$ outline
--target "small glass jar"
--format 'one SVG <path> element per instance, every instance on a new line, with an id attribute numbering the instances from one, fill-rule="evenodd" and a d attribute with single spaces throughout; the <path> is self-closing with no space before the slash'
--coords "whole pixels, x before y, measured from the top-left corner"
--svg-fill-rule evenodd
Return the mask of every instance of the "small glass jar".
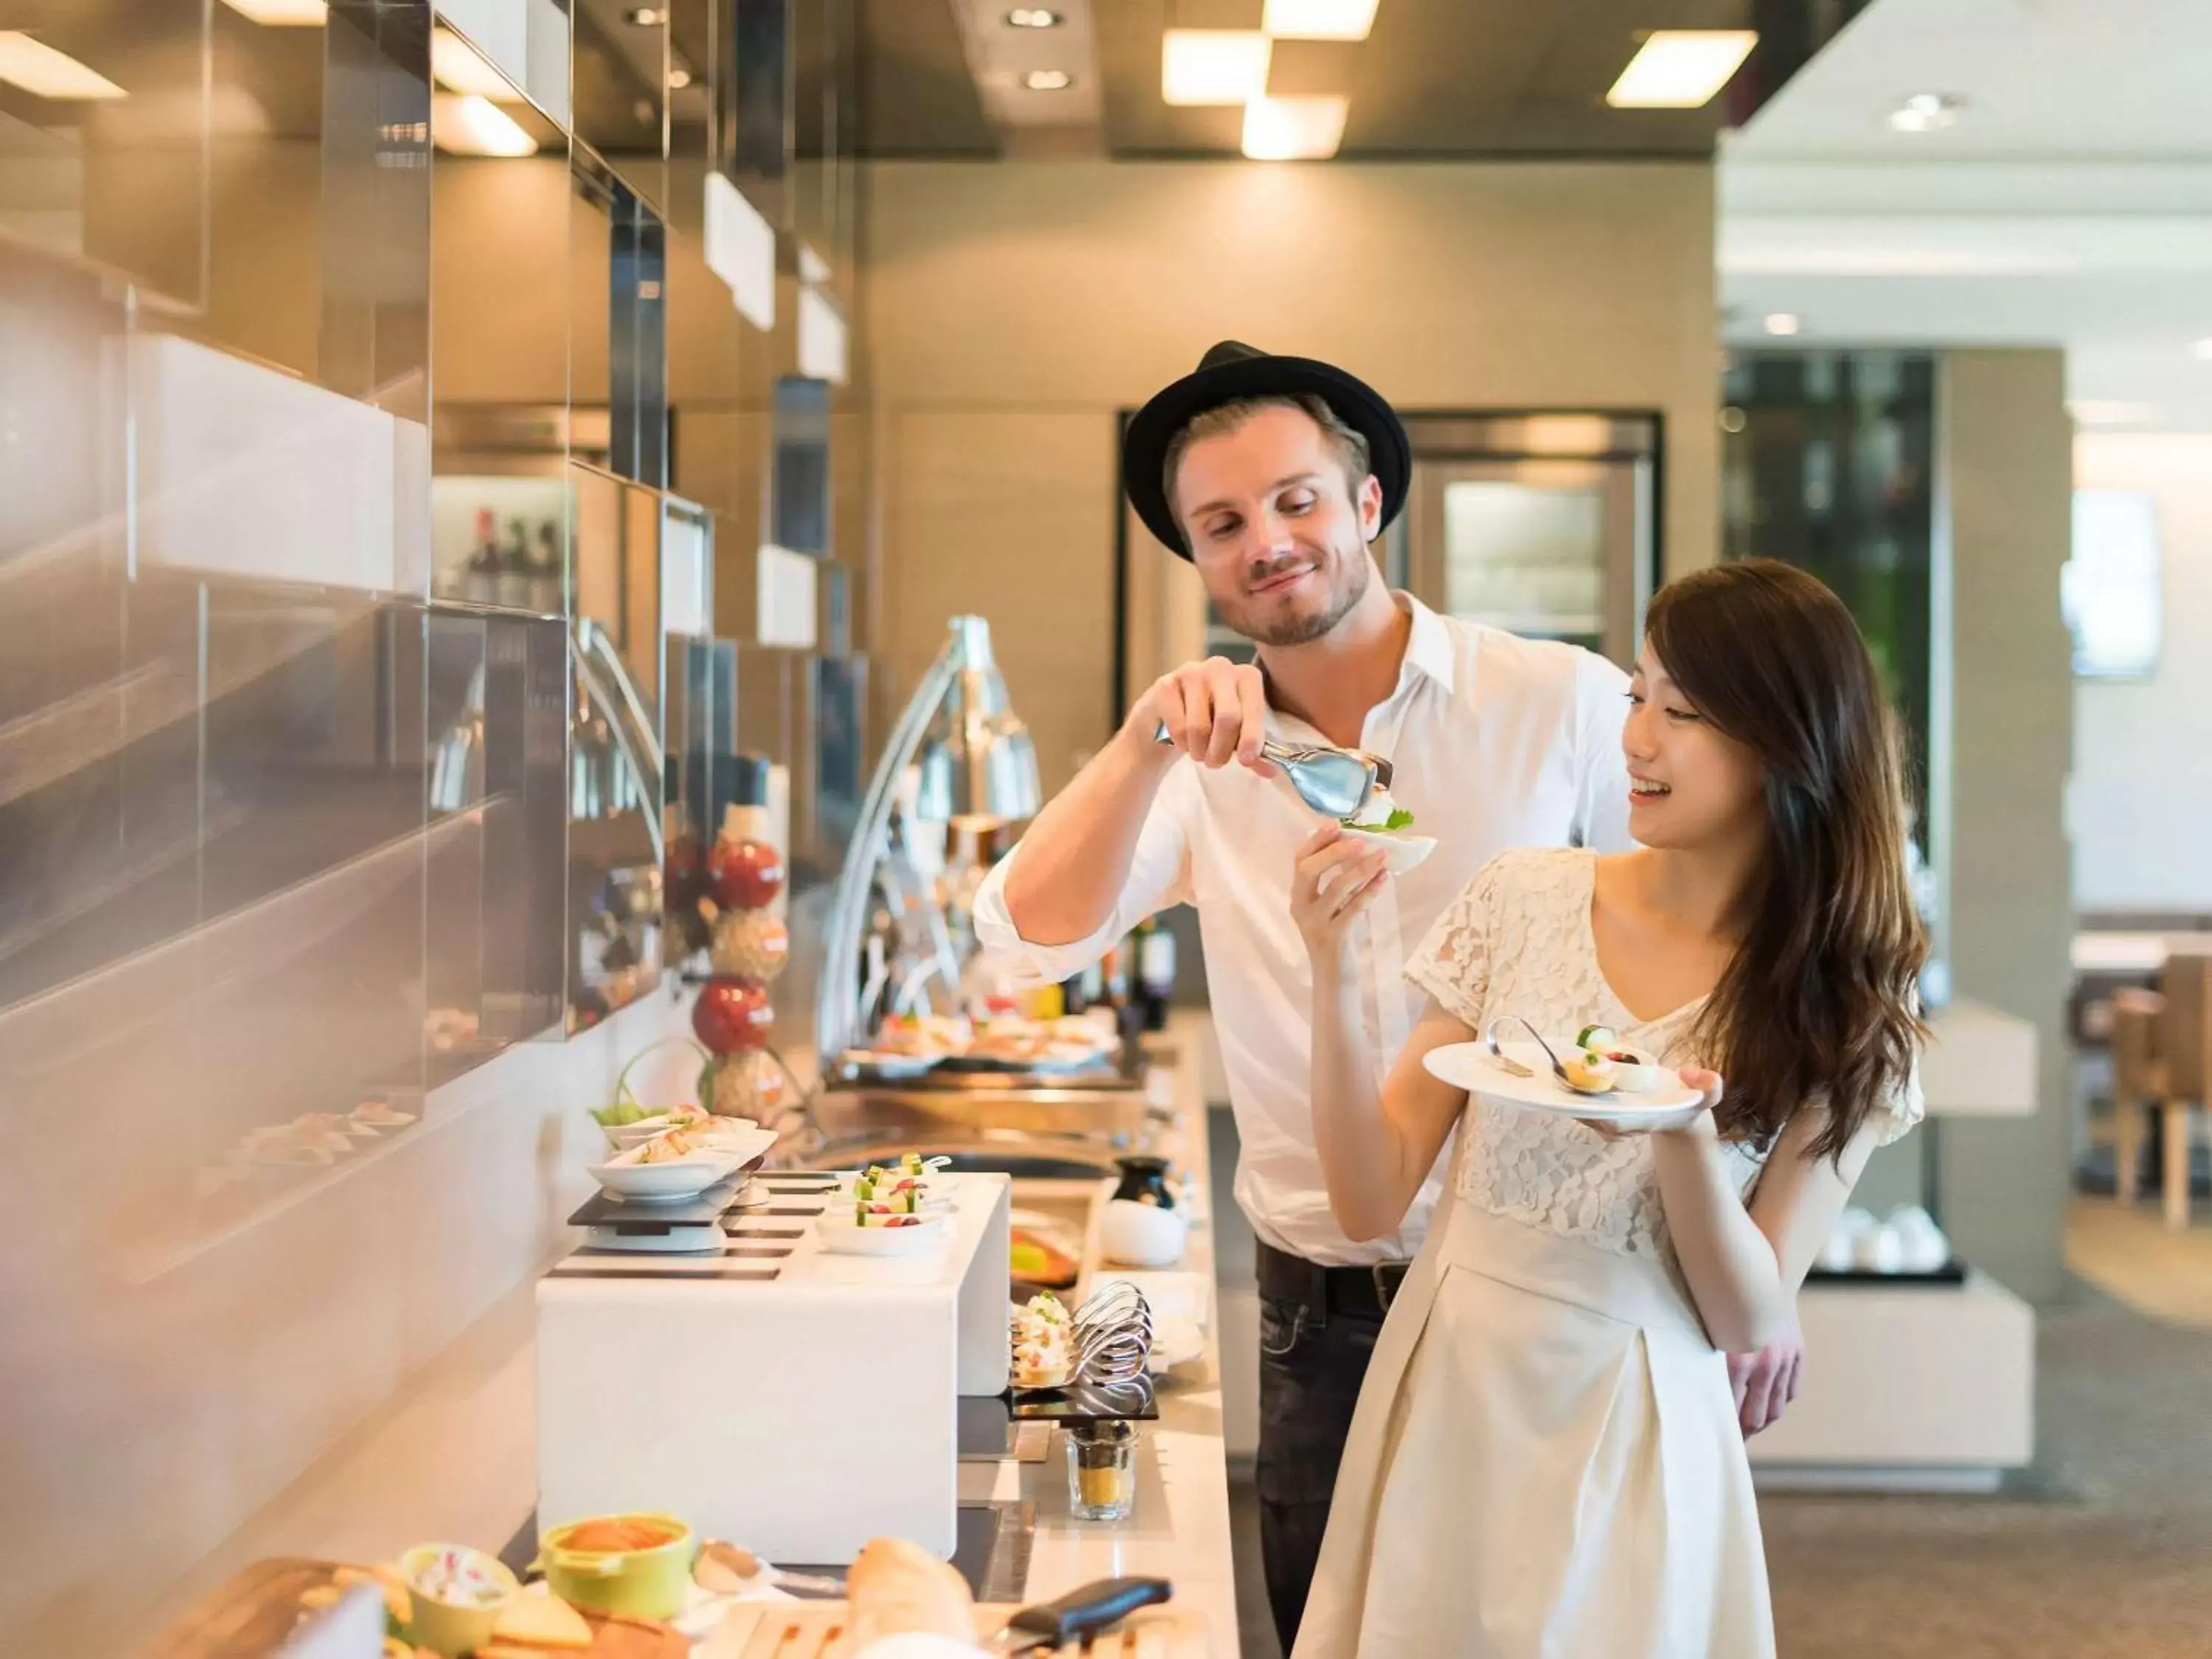
<path id="1" fill-rule="evenodd" d="M 1068 1424 L 1065 1432 L 1071 1511 L 1079 1520 L 1117 1521 L 1129 1516 L 1134 1502 L 1136 1434 L 1134 1427 L 1126 1420 L 1112 1419 Z"/>

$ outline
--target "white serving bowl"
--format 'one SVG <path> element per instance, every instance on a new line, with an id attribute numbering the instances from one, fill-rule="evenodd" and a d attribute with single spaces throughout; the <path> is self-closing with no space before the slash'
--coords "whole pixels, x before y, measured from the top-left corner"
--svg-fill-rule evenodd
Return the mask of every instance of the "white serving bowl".
<path id="1" fill-rule="evenodd" d="M 1391 875 L 1401 875 L 1422 864 L 1432 853 L 1437 843 L 1434 837 L 1365 830 L 1345 825 L 1345 836 L 1371 848 L 1379 848 L 1386 853 L 1386 868 Z"/>
<path id="2" fill-rule="evenodd" d="M 611 1149 L 617 1152 L 627 1151 L 667 1131 L 675 1122 L 669 1114 L 660 1114 L 630 1124 L 617 1126 L 600 1125 L 602 1132 Z"/>
<path id="3" fill-rule="evenodd" d="M 702 1151 L 678 1159 L 651 1163 L 640 1162 L 644 1148 L 641 1146 L 586 1171 L 607 1191 L 627 1200 L 647 1201 L 673 1201 L 694 1197 L 736 1173 L 742 1160 L 728 1153 L 716 1151 Z"/>
<path id="4" fill-rule="evenodd" d="M 817 1231 L 825 1249 L 836 1254 L 878 1257 L 907 1257 L 927 1254 L 942 1247 L 949 1228 L 943 1217 L 923 1218 L 916 1225 L 894 1228 L 860 1226 L 850 1219 L 826 1214 L 816 1220 Z"/>

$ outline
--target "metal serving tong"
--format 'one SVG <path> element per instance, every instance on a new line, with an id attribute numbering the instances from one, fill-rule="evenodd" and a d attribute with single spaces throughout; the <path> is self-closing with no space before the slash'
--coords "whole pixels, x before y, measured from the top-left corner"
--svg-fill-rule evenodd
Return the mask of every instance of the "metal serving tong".
<path id="1" fill-rule="evenodd" d="M 1375 788 L 1389 788 L 1394 773 L 1389 759 L 1366 751 L 1322 744 L 1290 744 L 1270 739 L 1262 744 L 1261 757 L 1280 769 L 1301 798 L 1317 813 L 1337 819 L 1347 818 L 1363 808 Z M 1164 721 L 1156 729 L 1155 743 L 1170 746 L 1176 741 Z"/>
<path id="2" fill-rule="evenodd" d="M 1154 1333 L 1151 1306 L 1139 1291 L 1126 1280 L 1115 1280 L 1078 1308 L 1073 1318 L 1073 1376 L 1086 1382 L 1110 1386 L 1134 1381 L 1146 1374 Z"/>

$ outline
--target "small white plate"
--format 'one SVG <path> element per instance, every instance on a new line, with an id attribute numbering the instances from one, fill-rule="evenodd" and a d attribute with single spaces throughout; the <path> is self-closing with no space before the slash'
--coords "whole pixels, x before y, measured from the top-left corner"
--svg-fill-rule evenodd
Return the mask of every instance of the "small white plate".
<path id="1" fill-rule="evenodd" d="M 943 1246 L 948 1227 L 943 1218 L 927 1218 L 915 1225 L 900 1228 L 858 1226 L 849 1220 L 824 1215 L 815 1223 L 824 1249 L 836 1254 L 880 1257 L 908 1257 L 927 1254 Z"/>
<path id="2" fill-rule="evenodd" d="M 1440 1080 L 1478 1096 L 1526 1109 L 1631 1128 L 1654 1130 L 1680 1127 L 1693 1121 L 1702 1109 L 1702 1095 L 1681 1085 L 1677 1073 L 1662 1067 L 1662 1086 L 1639 1093 L 1620 1091 L 1595 1096 L 1579 1094 L 1557 1081 L 1542 1047 L 1532 1042 L 1508 1042 L 1499 1044 L 1505 1054 L 1535 1073 L 1528 1078 L 1516 1076 L 1498 1065 L 1484 1043 L 1470 1042 L 1447 1045 L 1431 1050 L 1425 1057 L 1425 1068 Z"/>
<path id="3" fill-rule="evenodd" d="M 642 1201 L 672 1201 L 693 1197 L 735 1174 L 744 1160 L 734 1152 L 720 1147 L 696 1152 L 680 1158 L 648 1163 L 641 1160 L 646 1147 L 640 1146 L 586 1171 L 607 1191 L 624 1199 Z"/>
<path id="4" fill-rule="evenodd" d="M 1203 1328 L 1194 1321 L 1180 1318 L 1157 1322 L 1147 1363 L 1149 1370 L 1156 1376 L 1201 1358 L 1206 1342 Z"/>
<path id="5" fill-rule="evenodd" d="M 1367 831 L 1347 825 L 1344 827 L 1346 836 L 1367 846 L 1385 850 L 1387 871 L 1393 875 L 1403 874 L 1419 866 L 1431 855 L 1438 842 L 1432 837 L 1399 833 Z"/>
<path id="6" fill-rule="evenodd" d="M 841 1057 L 844 1064 L 886 1080 L 907 1079 L 922 1076 L 940 1064 L 944 1055 L 916 1055 L 855 1049 L 848 1051 Z"/>
<path id="7" fill-rule="evenodd" d="M 720 1159 L 711 1161 L 688 1160 L 644 1165 L 605 1164 L 594 1167 L 587 1172 L 609 1193 L 631 1202 L 675 1202 L 696 1197 L 734 1173 L 734 1165 Z"/>

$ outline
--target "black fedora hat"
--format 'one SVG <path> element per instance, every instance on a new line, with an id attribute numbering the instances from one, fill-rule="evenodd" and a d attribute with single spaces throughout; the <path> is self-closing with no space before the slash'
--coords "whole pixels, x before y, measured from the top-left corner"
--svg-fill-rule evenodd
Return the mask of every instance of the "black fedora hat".
<path id="1" fill-rule="evenodd" d="M 1192 556 L 1166 493 L 1164 469 L 1167 454 L 1177 435 L 1196 416 L 1226 404 L 1258 398 L 1317 396 L 1368 443 L 1370 470 L 1380 483 L 1383 498 L 1378 532 L 1395 518 L 1405 504 L 1410 481 L 1411 449 L 1401 422 L 1387 401 L 1364 382 L 1334 366 L 1310 359 L 1268 354 L 1231 340 L 1217 344 L 1206 353 L 1197 370 L 1160 391 L 1130 420 L 1122 441 L 1122 483 L 1129 500 L 1147 527 L 1167 548 L 1187 559 Z"/>

